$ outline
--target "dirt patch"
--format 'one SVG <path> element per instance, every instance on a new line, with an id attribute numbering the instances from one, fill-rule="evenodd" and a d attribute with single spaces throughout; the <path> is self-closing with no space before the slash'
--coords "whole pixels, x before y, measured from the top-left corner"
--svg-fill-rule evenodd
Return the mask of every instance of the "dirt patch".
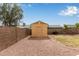
<path id="1" fill-rule="evenodd" d="M 58 41 L 66 45 L 66 46 L 73 47 L 79 47 L 79 35 L 55 35 L 51 36 L 53 37 Z"/>

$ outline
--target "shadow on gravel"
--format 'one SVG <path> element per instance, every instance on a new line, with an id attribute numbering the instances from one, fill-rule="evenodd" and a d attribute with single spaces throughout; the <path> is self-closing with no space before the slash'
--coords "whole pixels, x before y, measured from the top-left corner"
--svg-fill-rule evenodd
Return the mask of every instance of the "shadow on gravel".
<path id="1" fill-rule="evenodd" d="M 29 37 L 28 40 L 49 40 L 51 38 L 49 37 Z"/>

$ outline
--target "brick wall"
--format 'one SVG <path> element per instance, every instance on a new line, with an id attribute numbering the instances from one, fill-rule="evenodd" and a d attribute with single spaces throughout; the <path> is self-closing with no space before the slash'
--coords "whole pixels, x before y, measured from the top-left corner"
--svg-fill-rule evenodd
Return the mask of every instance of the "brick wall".
<path id="1" fill-rule="evenodd" d="M 0 27 L 0 51 L 15 43 L 20 40 L 28 36 L 29 34 L 30 36 L 30 30 L 25 28 L 21 28 L 11 27 Z"/>
<path id="2" fill-rule="evenodd" d="M 79 34 L 79 29 L 73 28 L 71 29 L 63 29 L 62 33 L 65 34 Z"/>
<path id="3" fill-rule="evenodd" d="M 30 29 L 26 28 L 17 28 L 16 30 L 17 34 L 16 32 L 17 36 L 15 37 L 17 37 L 17 41 L 22 39 L 31 34 L 30 31 L 31 33 Z"/>
<path id="4" fill-rule="evenodd" d="M 48 28 L 48 34 L 54 34 L 52 33 L 57 32 L 57 34 L 79 34 L 79 29 L 73 28 L 65 29 L 61 28 L 57 29 L 50 28 L 49 30 Z"/>
<path id="5" fill-rule="evenodd" d="M 58 29 L 54 28 L 49 28 L 48 30 L 48 34 L 54 34 L 54 32 L 57 32 L 57 34 L 62 34 L 63 33 L 63 29 L 61 28 L 56 28 Z"/>

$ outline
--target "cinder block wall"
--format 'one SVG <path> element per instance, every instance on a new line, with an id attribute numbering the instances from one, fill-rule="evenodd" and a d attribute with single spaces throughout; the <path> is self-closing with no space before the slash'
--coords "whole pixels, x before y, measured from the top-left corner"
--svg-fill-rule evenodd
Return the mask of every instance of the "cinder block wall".
<path id="1" fill-rule="evenodd" d="M 79 34 L 79 29 L 73 28 L 71 29 L 63 29 L 62 33 L 65 34 Z"/>
<path id="2" fill-rule="evenodd" d="M 22 28 L 10 27 L 0 27 L 0 51 L 6 48 L 20 40 L 28 36 L 29 34 L 30 36 L 30 30 L 26 28 Z"/>
<path id="3" fill-rule="evenodd" d="M 50 35 L 54 33 L 55 32 L 57 32 L 57 34 L 79 34 L 79 29 L 73 28 L 65 29 L 61 28 L 59 29 L 48 29 L 48 34 L 50 34 Z"/>
<path id="4" fill-rule="evenodd" d="M 54 32 L 57 32 L 57 34 L 62 34 L 63 33 L 63 29 L 61 28 L 57 29 L 53 28 L 49 28 L 48 31 L 49 36 L 50 34 L 54 34 Z"/>
<path id="5" fill-rule="evenodd" d="M 30 36 L 30 29 L 26 28 L 17 28 L 16 31 L 16 35 L 17 41 L 18 41 L 28 36 L 29 34 Z"/>

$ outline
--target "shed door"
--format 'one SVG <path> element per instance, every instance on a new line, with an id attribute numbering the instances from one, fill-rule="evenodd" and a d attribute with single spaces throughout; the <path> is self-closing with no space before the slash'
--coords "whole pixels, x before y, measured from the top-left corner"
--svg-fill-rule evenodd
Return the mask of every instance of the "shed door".
<path id="1" fill-rule="evenodd" d="M 41 29 L 40 27 L 36 29 L 37 35 L 39 37 L 41 37 L 43 33 L 42 31 L 42 27 Z"/>
<path id="2" fill-rule="evenodd" d="M 37 27 L 33 29 L 33 34 L 31 35 L 38 37 L 44 36 L 42 35 L 43 33 L 43 29 L 41 27 Z"/>

